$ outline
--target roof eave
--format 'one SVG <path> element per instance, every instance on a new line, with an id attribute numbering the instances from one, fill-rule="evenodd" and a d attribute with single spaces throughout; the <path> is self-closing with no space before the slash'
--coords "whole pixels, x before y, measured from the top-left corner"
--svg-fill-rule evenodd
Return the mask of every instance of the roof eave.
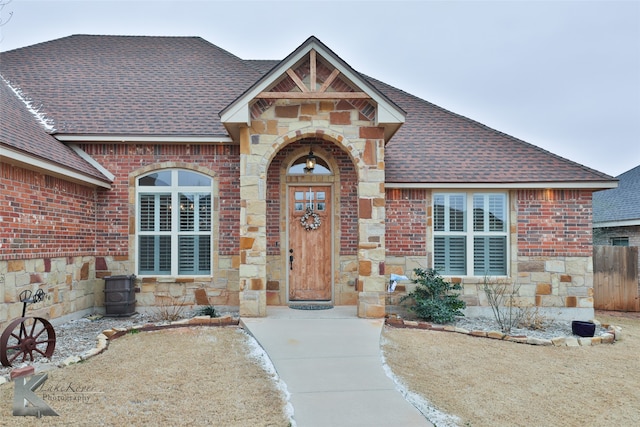
<path id="1" fill-rule="evenodd" d="M 205 143 L 209 144 L 213 143 L 224 144 L 232 143 L 233 139 L 227 135 L 150 135 L 128 134 L 56 134 L 52 135 L 61 142 L 70 143 L 150 143 L 154 144 L 165 143 Z"/>
<path id="2" fill-rule="evenodd" d="M 594 222 L 593 225 L 594 228 L 604 228 L 621 227 L 636 226 L 640 226 L 640 218 L 635 219 L 611 221 Z"/>
<path id="3" fill-rule="evenodd" d="M 97 187 L 101 187 L 107 189 L 111 189 L 111 184 L 106 177 L 102 180 L 56 163 L 12 149 L 5 147 L 0 147 L 0 156 L 4 162 L 16 165 L 26 169 L 38 171 L 70 181 L 79 183 L 85 185 Z"/>
<path id="4" fill-rule="evenodd" d="M 515 182 L 495 183 L 489 182 L 485 183 L 479 182 L 465 182 L 418 182 L 414 183 L 394 182 L 385 182 L 385 188 L 413 188 L 436 189 L 587 189 L 595 191 L 601 189 L 617 188 L 617 182 L 607 181 L 583 181 L 579 182 L 565 181 L 563 182 Z"/>

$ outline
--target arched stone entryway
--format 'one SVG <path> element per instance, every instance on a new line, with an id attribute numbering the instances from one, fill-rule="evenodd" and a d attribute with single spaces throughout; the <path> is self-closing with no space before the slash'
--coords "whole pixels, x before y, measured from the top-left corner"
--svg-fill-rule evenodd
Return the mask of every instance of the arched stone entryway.
<path id="1" fill-rule="evenodd" d="M 315 38 L 311 37 L 302 45 L 221 112 L 221 119 L 232 138 L 240 142 L 240 242 L 239 265 L 240 313 L 244 316 L 265 316 L 267 295 L 267 177 L 269 166 L 279 151 L 290 144 L 306 138 L 315 138 L 336 144 L 349 155 L 357 173 L 357 228 L 356 249 L 357 279 L 354 285 L 358 296 L 358 315 L 363 316 L 384 317 L 385 203 L 385 170 L 384 155 L 385 141 L 392 137 L 405 120 L 405 113 Z"/>
<path id="2" fill-rule="evenodd" d="M 357 301 L 358 268 L 357 257 L 358 224 L 357 171 L 352 158 L 339 145 L 330 140 L 314 138 L 304 138 L 284 146 L 273 158 L 267 171 L 267 305 L 282 305 L 292 302 L 319 302 L 340 305 L 355 305 Z M 317 229 L 306 230 L 300 222 L 308 204 L 322 221 Z M 305 173 L 302 165 L 311 149 L 318 162 L 312 173 Z M 301 283 L 305 289 L 321 288 L 325 293 L 305 295 L 306 291 L 298 292 L 297 288 Z M 304 245 L 299 240 L 304 238 Z"/>
<path id="3" fill-rule="evenodd" d="M 251 130 L 267 128 L 262 126 L 246 127 L 246 144 L 241 144 L 241 188 L 240 308 L 242 316 L 266 316 L 267 294 L 278 303 L 286 303 L 288 299 L 281 297 L 283 279 L 286 284 L 288 280 L 282 271 L 278 279 L 270 281 L 267 272 L 268 248 L 267 195 L 269 166 L 279 153 L 288 146 L 310 139 L 324 141 L 345 153 L 350 160 L 356 180 L 353 184 L 356 188 L 355 201 L 357 215 L 355 239 L 355 256 L 350 263 L 353 275 L 353 295 L 364 293 L 356 302 L 354 297 L 349 301 L 346 292 L 342 292 L 345 296 L 341 303 L 363 302 L 362 315 L 384 314 L 382 293 L 385 289 L 384 268 L 384 170 L 379 168 L 383 164 L 384 152 L 383 129 L 375 127 L 354 125 L 349 133 L 360 137 L 349 139 L 330 128 L 295 130 L 276 137 L 266 134 L 250 134 Z M 299 109 L 308 112 L 313 109 L 319 114 L 328 115 L 331 111 L 327 106 L 338 104 L 325 101 L 318 101 L 301 105 Z M 282 213 L 279 220 L 281 242 L 283 229 L 286 233 L 287 218 L 282 219 Z M 341 257 L 333 258 L 332 269 L 340 265 Z M 272 296 L 276 280 L 278 283 L 278 298 Z M 334 274 L 331 301 L 335 300 L 335 278 Z M 280 266 L 286 265 L 282 260 L 282 243 L 280 243 Z M 340 177 L 340 168 L 337 164 L 336 174 Z M 348 283 L 338 283 L 348 287 Z M 345 124 L 340 127 L 345 131 Z M 368 306 L 377 307 L 370 310 Z M 357 117 L 357 109 L 353 115 Z"/>

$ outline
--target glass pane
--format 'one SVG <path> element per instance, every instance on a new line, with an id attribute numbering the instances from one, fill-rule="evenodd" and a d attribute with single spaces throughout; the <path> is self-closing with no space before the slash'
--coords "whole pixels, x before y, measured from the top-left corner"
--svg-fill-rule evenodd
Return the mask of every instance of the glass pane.
<path id="1" fill-rule="evenodd" d="M 445 201 L 443 195 L 434 195 L 434 208 L 433 215 L 434 231 L 445 231 L 445 207 L 444 205 Z"/>
<path id="2" fill-rule="evenodd" d="M 160 172 L 156 172 L 142 177 L 138 179 L 139 186 L 171 186 L 171 171 L 162 171 Z"/>
<path id="3" fill-rule="evenodd" d="M 321 202 L 320 202 L 318 203 L 317 204 L 317 210 L 320 211 L 325 211 L 325 207 L 326 207 L 325 203 Z"/>
<path id="4" fill-rule="evenodd" d="M 195 236 L 179 236 L 179 246 L 178 251 L 179 261 L 179 274 L 194 273 L 195 271 Z"/>
<path id="5" fill-rule="evenodd" d="M 155 244 L 154 240 L 156 236 L 150 236 L 144 235 L 139 237 L 139 246 L 138 250 L 139 254 L 139 268 L 141 272 L 155 272 L 154 264 L 155 266 L 154 258 L 154 248 Z"/>
<path id="6" fill-rule="evenodd" d="M 199 231 L 211 231 L 211 220 L 212 212 L 211 195 L 199 195 L 198 202 L 198 221 Z"/>
<path id="7" fill-rule="evenodd" d="M 179 261 L 179 274 L 210 274 L 210 261 L 211 257 L 210 236 L 190 235 L 192 236 L 179 236 Z"/>
<path id="8" fill-rule="evenodd" d="M 314 199 L 314 193 L 310 191 L 309 191 L 307 192 L 306 193 L 306 198 L 305 200 L 309 201 L 313 201 Z"/>
<path id="9" fill-rule="evenodd" d="M 179 231 L 195 231 L 194 201 L 194 195 L 181 193 L 179 197 L 179 212 L 180 222 Z"/>
<path id="10" fill-rule="evenodd" d="M 198 270 L 198 274 L 210 274 L 211 268 L 211 240 L 209 236 L 199 236 L 198 253 L 198 263 L 199 261 Z"/>
<path id="11" fill-rule="evenodd" d="M 506 275 L 506 261 L 507 257 L 506 250 L 506 236 L 493 236 L 489 237 L 474 237 L 474 275 L 478 276 L 493 275 Z"/>
<path id="12" fill-rule="evenodd" d="M 141 195 L 140 198 L 139 215 L 140 213 L 140 231 L 154 231 L 155 215 L 155 195 Z"/>
<path id="13" fill-rule="evenodd" d="M 325 192 L 317 192 L 316 195 L 317 200 L 325 200 Z"/>
<path id="14" fill-rule="evenodd" d="M 141 274 L 170 274 L 171 264 L 171 236 L 162 236 L 144 235 L 139 237 L 139 269 Z"/>
<path id="15" fill-rule="evenodd" d="M 157 195 L 158 202 L 159 206 L 159 231 L 171 231 L 171 195 L 167 194 L 165 195 Z"/>
<path id="16" fill-rule="evenodd" d="M 295 204 L 295 211 L 299 211 L 299 212 L 304 210 L 304 204 L 300 202 L 296 203 Z"/>
<path id="17" fill-rule="evenodd" d="M 449 231 L 465 231 L 465 195 L 449 195 Z"/>
<path id="18" fill-rule="evenodd" d="M 434 238 L 434 267 L 438 273 L 446 275 L 466 275 L 466 237 L 443 236 Z"/>
<path id="19" fill-rule="evenodd" d="M 484 201 L 485 200 L 483 195 L 473 195 L 473 231 L 484 231 L 485 218 Z"/>
<path id="20" fill-rule="evenodd" d="M 499 194 L 495 195 L 488 195 L 488 202 L 489 216 L 488 220 L 489 226 L 489 231 L 506 231 L 506 199 L 505 195 Z"/>
<path id="21" fill-rule="evenodd" d="M 295 192 L 295 199 L 296 201 L 300 200 L 300 201 L 304 200 L 304 193 L 302 192 Z"/>
<path id="22" fill-rule="evenodd" d="M 162 235 L 164 236 L 157 236 L 159 241 L 157 252 L 159 271 L 168 274 L 171 270 L 171 236 Z"/>
<path id="23" fill-rule="evenodd" d="M 296 160 L 292 166 L 288 169 L 288 174 L 295 175 L 303 175 L 308 173 L 305 171 L 306 163 L 306 155 Z M 331 175 L 331 171 L 328 166 L 323 160 L 316 156 L 316 165 L 311 173 L 314 175 Z"/>
<path id="24" fill-rule="evenodd" d="M 187 171 L 178 171 L 178 186 L 211 186 L 211 178 L 210 178 L 198 173 Z"/>

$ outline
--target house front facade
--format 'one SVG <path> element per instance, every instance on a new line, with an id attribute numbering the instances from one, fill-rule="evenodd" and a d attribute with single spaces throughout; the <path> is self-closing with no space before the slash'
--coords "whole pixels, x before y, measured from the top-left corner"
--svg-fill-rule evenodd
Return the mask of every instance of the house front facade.
<path id="1" fill-rule="evenodd" d="M 592 192 L 617 185 L 615 179 L 441 108 L 356 71 L 314 36 L 281 61 L 243 60 L 197 37 L 72 36 L 0 54 L 0 92 L 1 208 L 0 271 L 4 302 L 0 307 L 0 325 L 21 314 L 20 291 L 43 289 L 48 297 L 29 309 L 36 315 L 54 320 L 99 310 L 104 306 L 104 276 L 136 275 L 136 306 L 141 311 L 166 304 L 209 305 L 237 308 L 242 316 L 266 316 L 268 305 L 312 304 L 355 305 L 361 317 L 384 317 L 387 284 L 391 273 L 411 275 L 414 268 L 434 268 L 452 281 L 462 283 L 468 314 L 489 314 L 482 287 L 485 278 L 518 285 L 520 302 L 568 318 L 593 316 L 592 231 Z"/>

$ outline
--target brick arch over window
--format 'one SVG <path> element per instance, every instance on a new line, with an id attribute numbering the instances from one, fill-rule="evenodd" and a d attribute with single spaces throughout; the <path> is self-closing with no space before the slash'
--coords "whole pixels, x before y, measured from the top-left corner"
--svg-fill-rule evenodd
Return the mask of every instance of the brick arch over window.
<path id="1" fill-rule="evenodd" d="M 195 171 L 211 177 L 215 180 L 217 176 L 216 172 L 208 168 L 191 163 L 170 161 L 172 162 L 165 162 L 150 164 L 140 168 L 133 170 L 129 173 L 129 186 L 135 186 L 135 180 L 142 175 L 154 171 L 166 169 L 181 169 Z"/>
<path id="2" fill-rule="evenodd" d="M 211 226 L 212 241 L 211 246 L 212 257 L 211 274 L 214 274 L 219 269 L 220 241 L 220 213 L 218 173 L 213 170 L 203 166 L 191 163 L 171 161 L 149 164 L 131 171 L 128 175 L 129 187 L 128 185 L 129 197 L 129 258 L 132 265 L 135 265 L 136 249 L 136 219 L 137 211 L 136 207 L 137 199 L 137 189 L 136 180 L 141 177 L 149 173 L 165 170 L 181 170 L 197 172 L 211 178 L 213 182 L 211 206 L 213 216 Z"/>

